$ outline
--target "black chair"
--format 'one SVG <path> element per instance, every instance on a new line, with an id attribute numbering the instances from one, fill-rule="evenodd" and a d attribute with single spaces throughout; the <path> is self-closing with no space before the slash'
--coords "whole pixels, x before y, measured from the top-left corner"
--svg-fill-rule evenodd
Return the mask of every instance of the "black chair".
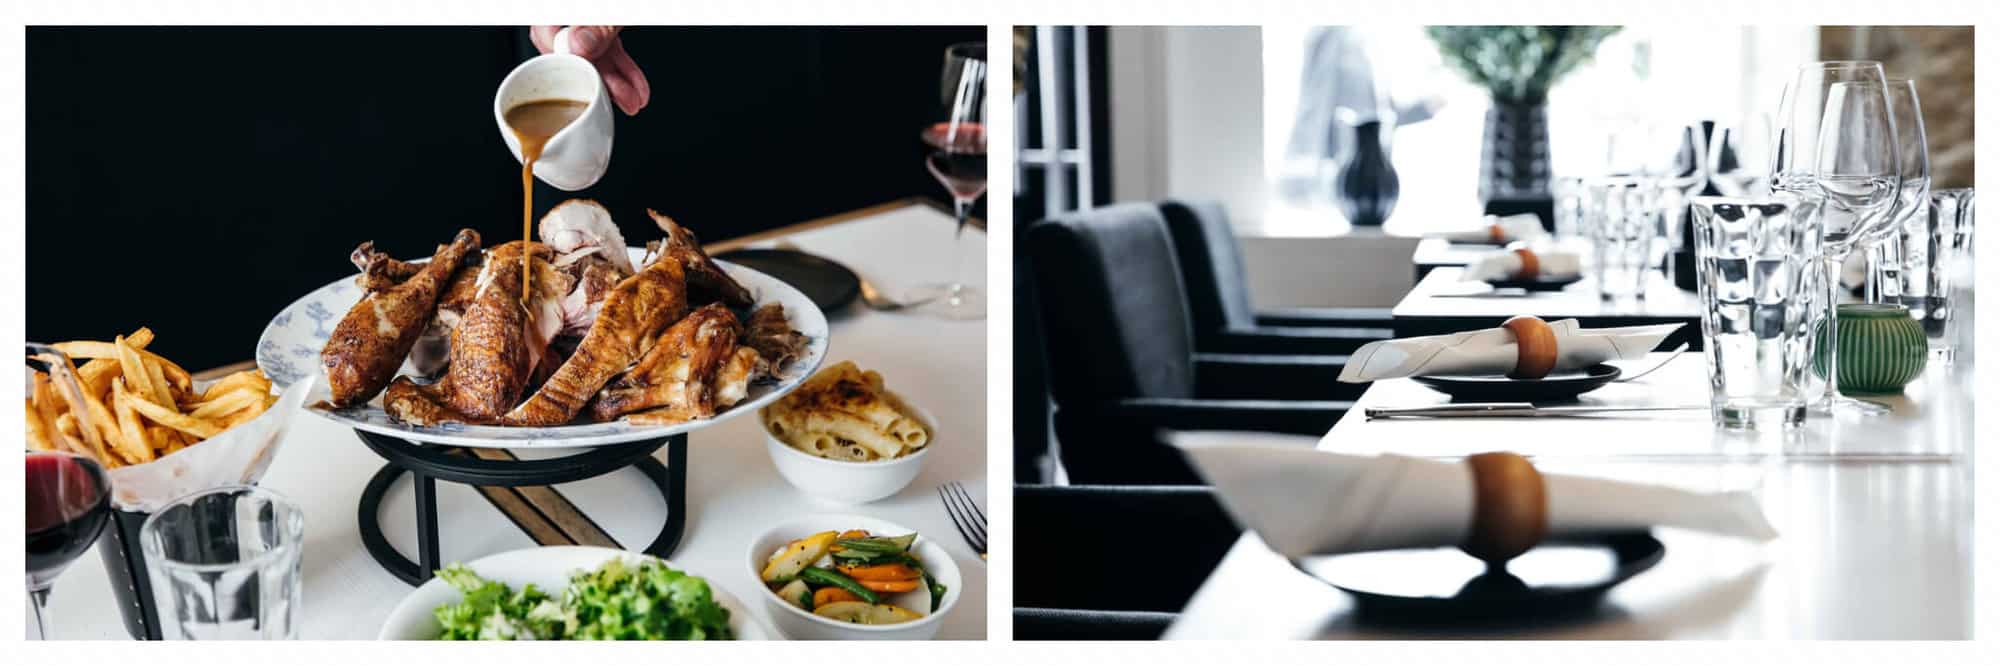
<path id="1" fill-rule="evenodd" d="M 1385 308 L 1292 308 L 1256 311 L 1251 302 L 1241 247 L 1222 206 L 1215 202 L 1166 201 L 1160 205 L 1180 260 L 1198 350 L 1233 353 L 1348 354 L 1367 342 L 1393 337 L 1390 311 Z"/>
<path id="2" fill-rule="evenodd" d="M 1014 398 L 1013 419 L 1015 431 L 1014 442 L 1015 479 L 1017 483 L 1042 483 L 1054 481 L 1052 461 L 1048 457 L 1052 432 L 1051 408 L 1038 302 L 1035 297 L 1032 264 L 1027 253 L 1016 253 L 1014 259 Z"/>
<path id="3" fill-rule="evenodd" d="M 1075 639 L 1112 640 L 1157 638 L 1219 564 L 1241 532 L 1206 486 L 1151 486 L 1137 487 L 1016 485 L 1014 499 L 1016 530 L 1015 638 L 1027 640 Z"/>
<path id="4" fill-rule="evenodd" d="M 1173 613 L 1138 611 L 1113 611 L 1031 608 L 1016 607 L 1013 611 L 1015 640 L 1034 641 L 1075 640 L 1120 640 L 1139 641 L 1158 640 L 1177 616 Z"/>
<path id="5" fill-rule="evenodd" d="M 1061 215 L 1034 225 L 1023 243 L 1034 267 L 1034 293 L 1040 303 L 1059 457 L 1073 482 L 1105 484 L 1183 484 L 1200 482 L 1177 451 L 1159 441 L 1158 430 L 1250 430 L 1316 435 L 1326 433 L 1352 403 L 1340 399 L 1355 390 L 1336 381 L 1346 357 L 1334 356 L 1196 353 L 1176 256 L 1158 208 L 1149 204 L 1125 204 Z"/>

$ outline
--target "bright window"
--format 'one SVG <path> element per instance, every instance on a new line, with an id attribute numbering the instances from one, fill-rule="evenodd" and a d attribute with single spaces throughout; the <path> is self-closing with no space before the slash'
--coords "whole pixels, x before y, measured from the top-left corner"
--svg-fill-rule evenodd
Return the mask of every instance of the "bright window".
<path id="1" fill-rule="evenodd" d="M 1813 27 L 1628 27 L 1601 44 L 1595 59 L 1561 81 L 1550 94 L 1549 113 L 1553 167 L 1558 175 L 1589 175 L 1602 169 L 1605 143 L 1612 132 L 1644 123 L 1714 121 L 1732 125 L 1754 112 L 1774 113 L 1786 77 L 1798 63 L 1815 59 L 1816 41 Z M 1392 159 L 1401 181 L 1401 195 L 1386 228 L 1393 233 L 1412 235 L 1476 224 L 1480 211 L 1476 184 L 1487 94 L 1444 65 L 1438 51 L 1419 26 L 1357 26 L 1355 30 L 1376 71 L 1377 85 L 1400 102 L 1435 96 L 1444 102 L 1433 118 L 1396 129 L 1391 142 Z M 1271 26 L 1263 28 L 1265 173 L 1269 182 L 1287 168 L 1285 151 L 1297 110 L 1305 47 L 1312 27 Z M 1274 185 L 1258 234 L 1311 236 L 1341 233 L 1348 228 L 1328 197 L 1330 178 L 1311 189 L 1311 198 L 1282 197 Z"/>

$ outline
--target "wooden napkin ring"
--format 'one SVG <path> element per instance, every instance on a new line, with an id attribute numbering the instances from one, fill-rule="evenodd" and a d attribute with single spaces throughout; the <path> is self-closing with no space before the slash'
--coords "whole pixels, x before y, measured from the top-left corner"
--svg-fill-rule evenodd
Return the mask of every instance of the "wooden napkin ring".
<path id="1" fill-rule="evenodd" d="M 1538 278 L 1540 274 L 1539 258 L 1533 251 L 1524 247 L 1512 249 L 1512 252 L 1521 260 L 1521 267 L 1515 272 L 1515 278 L 1523 280 L 1532 280 Z"/>
<path id="2" fill-rule="evenodd" d="M 1545 321 L 1533 316 L 1523 315 L 1507 319 L 1502 327 L 1513 333 L 1517 348 L 1517 359 L 1514 370 L 1506 376 L 1515 379 L 1539 379 L 1549 374 L 1557 364 L 1557 340 L 1552 328 Z"/>
<path id="3" fill-rule="evenodd" d="M 1490 452 L 1470 456 L 1465 461 L 1473 477 L 1475 506 L 1470 534 L 1460 548 L 1467 553 L 1491 564 L 1503 563 L 1531 549 L 1545 538 L 1548 532 L 1548 511 L 1545 483 L 1537 469 L 1522 456 L 1508 452 Z"/>
<path id="4" fill-rule="evenodd" d="M 1490 241 L 1497 244 L 1505 242 L 1505 230 L 1500 224 L 1495 223 L 1488 226 L 1487 231 Z"/>

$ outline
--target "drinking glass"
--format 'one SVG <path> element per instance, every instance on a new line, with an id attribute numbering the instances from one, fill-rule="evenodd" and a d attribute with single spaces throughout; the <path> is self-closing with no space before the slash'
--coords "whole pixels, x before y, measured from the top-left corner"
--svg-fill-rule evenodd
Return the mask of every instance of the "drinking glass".
<path id="1" fill-rule="evenodd" d="M 37 640 L 53 639 L 53 623 L 48 610 L 48 600 L 55 578 L 96 541 L 110 517 L 111 480 L 83 441 L 83 431 L 89 431 L 94 442 L 96 432 L 86 410 L 73 410 L 78 437 L 65 436 L 59 425 L 45 420 L 32 401 L 27 418 L 40 420 L 47 438 L 40 441 L 57 448 L 26 451 L 24 481 L 25 493 L 26 590 L 33 608 Z M 58 349 L 30 342 L 26 345 L 28 370 L 27 394 L 40 402 L 55 401 L 79 405 L 82 395 L 71 360 Z"/>
<path id="2" fill-rule="evenodd" d="M 1824 199 L 1781 192 L 1761 198 L 1695 197 L 1692 243 L 1696 251 L 1697 289 L 1702 306 L 1703 353 L 1709 363 L 1711 414 L 1717 427 L 1735 430 L 1787 429 L 1804 423 L 1814 348 L 1813 332 L 1823 317 L 1811 278 L 1824 238 L 1816 208 Z"/>
<path id="3" fill-rule="evenodd" d="M 1928 158 L 1927 139 L 1914 80 L 1890 79 L 1886 91 L 1892 116 L 1896 121 L 1899 172 L 1902 180 L 1887 227 L 1868 255 L 1879 264 L 1886 251 L 1901 257 L 1901 247 L 1885 247 L 1898 237 L 1910 232 L 1905 226 L 1915 222 L 1921 225 L 1922 212 L 1928 207 L 1928 193 L 1930 186 L 1930 166 Z M 1867 298 L 1872 302 L 1889 302 L 1882 291 L 1888 286 L 1879 281 L 1880 271 L 1868 271 Z"/>
<path id="4" fill-rule="evenodd" d="M 1625 177 L 1607 177 L 1586 181 L 1586 193 L 1581 217 L 1591 242 L 1600 297 L 1608 301 L 1623 297 L 1642 298 L 1650 269 L 1658 267 L 1661 231 L 1655 207 L 1657 188 L 1649 179 Z"/>
<path id="5" fill-rule="evenodd" d="M 1771 175 L 1773 189 L 1821 200 L 1811 207 L 1821 218 L 1823 263 L 1814 276 L 1823 289 L 1827 321 L 1837 321 L 1840 266 L 1857 243 L 1886 232 L 1900 185 L 1901 172 L 1894 116 L 1889 104 L 1881 64 L 1873 61 L 1815 62 L 1800 66 L 1781 99 L 1780 132 Z M 1820 408 L 1828 411 L 1880 416 L 1891 411 L 1884 405 L 1844 397 L 1838 389 L 1838 372 L 1828 372 Z M 1828 326 L 1828 367 L 1837 368 L 1838 326 Z"/>
<path id="6" fill-rule="evenodd" d="M 1708 151 L 1708 172 L 1710 181 L 1722 195 L 1735 197 L 1758 196 L 1768 192 L 1772 150 L 1771 124 L 1768 114 L 1754 113 L 1732 125 L 1717 128 Z"/>
<path id="7" fill-rule="evenodd" d="M 1653 209 L 1663 233 L 1655 241 L 1662 271 L 1670 280 L 1673 276 L 1671 254 L 1684 248 L 1683 230 L 1689 198 L 1699 193 L 1708 184 L 1706 145 L 1701 127 L 1694 124 L 1666 124 L 1655 127 L 1645 174 L 1655 182 Z"/>
<path id="8" fill-rule="evenodd" d="M 926 127 L 921 136 L 928 149 L 926 164 L 928 169 L 953 196 L 955 217 L 953 275 L 948 282 L 919 286 L 906 296 L 906 302 L 924 304 L 926 309 L 952 319 L 982 319 L 985 315 L 985 297 L 981 291 L 967 284 L 963 274 L 967 264 L 964 235 L 970 209 L 986 188 L 985 86 L 987 61 L 985 43 L 961 43 L 949 47 L 946 51 L 941 90 L 947 118 Z"/>
<path id="9" fill-rule="evenodd" d="M 304 519 L 298 507 L 274 492 L 251 486 L 224 486 L 183 497 L 158 510 L 142 525 L 140 534 L 162 626 L 162 637 L 171 640 L 295 639 L 301 591 L 300 567 Z"/>
<path id="10" fill-rule="evenodd" d="M 1877 302 L 1906 305 L 1912 317 L 1920 322 L 1928 340 L 1933 360 L 1946 364 L 1955 361 L 1953 289 L 1970 274 L 1967 258 L 1970 251 L 1972 228 L 1972 189 L 1948 189 L 1930 192 L 1928 205 L 1920 206 L 1922 211 L 1907 218 L 1875 245 L 1870 276 Z"/>
<path id="11" fill-rule="evenodd" d="M 1556 177 L 1551 182 L 1551 194 L 1554 202 L 1553 211 L 1554 235 L 1558 238 L 1570 238 L 1580 235 L 1582 229 L 1580 216 L 1584 207 L 1585 192 L 1584 179 L 1576 177 Z"/>

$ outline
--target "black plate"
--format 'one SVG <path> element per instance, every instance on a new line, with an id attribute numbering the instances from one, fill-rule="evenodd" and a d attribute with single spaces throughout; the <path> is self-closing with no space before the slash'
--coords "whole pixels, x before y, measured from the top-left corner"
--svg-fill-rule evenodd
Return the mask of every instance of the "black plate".
<path id="1" fill-rule="evenodd" d="M 1473 402 L 1535 402 L 1568 400 L 1606 385 L 1620 376 L 1621 372 L 1617 367 L 1606 364 L 1598 364 L 1576 371 L 1554 373 L 1541 379 L 1529 380 L 1517 380 L 1498 375 L 1468 376 L 1419 376 L 1411 378 L 1422 385 L 1449 395 L 1455 400 Z"/>
<path id="2" fill-rule="evenodd" d="M 1492 567 L 1454 548 L 1409 549 L 1305 558 L 1292 563 L 1302 571 L 1355 597 L 1359 621 L 1383 624 L 1451 624 L 1499 620 L 1513 621 L 1581 613 L 1596 608 L 1611 588 L 1656 565 L 1664 555 L 1664 545 L 1643 529 L 1554 538 L 1500 567 Z"/>
<path id="3" fill-rule="evenodd" d="M 1529 291 L 1559 291 L 1571 284 L 1579 282 L 1582 278 L 1580 274 L 1557 278 L 1516 279 L 1494 280 L 1488 280 L 1487 283 L 1496 289 L 1513 288 L 1523 289 Z"/>
<path id="4" fill-rule="evenodd" d="M 820 256 L 792 250 L 751 248 L 719 254 L 715 258 L 742 265 L 770 275 L 796 288 L 817 305 L 822 311 L 830 314 L 854 301 L 860 292 L 859 276 L 843 265 Z"/>

